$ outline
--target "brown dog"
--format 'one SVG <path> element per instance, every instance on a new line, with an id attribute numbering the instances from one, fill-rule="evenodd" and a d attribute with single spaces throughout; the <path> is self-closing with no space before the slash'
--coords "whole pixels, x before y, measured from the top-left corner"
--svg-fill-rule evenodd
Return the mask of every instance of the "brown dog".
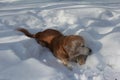
<path id="1" fill-rule="evenodd" d="M 27 36 L 33 38 L 35 38 L 36 41 L 43 46 L 47 47 L 48 48 L 52 51 L 53 55 L 62 61 L 62 62 L 65 66 L 70 67 L 69 64 L 69 62 L 75 62 L 80 64 L 80 65 L 84 64 L 88 55 L 90 55 L 91 51 L 91 49 L 85 46 L 85 44 L 84 39 L 80 36 L 75 35 L 65 36 L 63 34 L 56 30 L 50 29 L 44 30 L 46 31 L 39 32 L 35 34 L 33 34 L 29 33 L 26 29 L 20 28 L 22 29 L 17 29 L 17 30 L 22 32 Z"/>

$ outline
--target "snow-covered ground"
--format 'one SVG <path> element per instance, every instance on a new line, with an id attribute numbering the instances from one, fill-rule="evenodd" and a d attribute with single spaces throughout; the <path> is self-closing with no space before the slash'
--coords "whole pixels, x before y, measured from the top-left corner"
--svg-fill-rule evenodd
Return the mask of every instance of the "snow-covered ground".
<path id="1" fill-rule="evenodd" d="M 115 4 L 82 4 L 78 2 L 63 2 L 59 3 L 55 2 L 57 3 L 45 3 L 17 4 L 12 5 L 0 3 L 0 58 L 0 80 L 120 80 L 120 5 L 119 3 Z M 63 34 L 68 35 L 73 34 L 80 35 L 84 37 L 88 46 L 92 49 L 93 52 L 91 56 L 88 57 L 85 65 L 80 66 L 76 64 L 73 65 L 73 70 L 71 71 L 69 70 L 59 62 L 59 60 L 54 57 L 48 49 L 41 46 L 37 44 L 35 40 L 27 37 L 23 34 L 17 31 L 14 30 L 17 28 L 24 28 L 28 29 L 31 33 L 35 33 L 39 31 L 42 31 L 49 28 L 56 29 L 62 32 Z M 17 0 L 15 0 L 0 0 L 0 2 L 13 2 Z"/>

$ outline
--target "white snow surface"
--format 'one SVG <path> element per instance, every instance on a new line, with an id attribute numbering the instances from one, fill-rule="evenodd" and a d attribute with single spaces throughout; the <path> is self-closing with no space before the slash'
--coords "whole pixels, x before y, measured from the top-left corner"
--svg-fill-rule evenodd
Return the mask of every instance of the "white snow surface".
<path id="1" fill-rule="evenodd" d="M 0 4 L 1 8 L 0 9 L 0 80 L 120 80 L 120 4 L 86 4 L 82 4 L 78 2 L 63 2 L 59 3 L 40 3 L 28 4 L 24 4 L 16 5 L 18 4 L 4 6 Z M 92 53 L 87 59 L 86 64 L 84 65 L 73 64 L 73 70 L 71 71 L 68 69 L 62 64 L 61 64 L 59 60 L 55 58 L 52 54 L 47 48 L 43 47 L 37 43 L 34 39 L 26 37 L 25 35 L 15 30 L 15 29 L 19 28 L 24 28 L 28 29 L 31 33 L 35 33 L 39 31 L 42 31 L 46 29 L 54 29 L 58 30 L 65 35 L 79 35 L 84 37 L 86 42 L 87 46 L 91 48 L 93 52 Z M 15 1 L 13 0 L 6 0 L 7 1 Z M 3 0 L 0 0 L 1 2 L 5 0 Z"/>

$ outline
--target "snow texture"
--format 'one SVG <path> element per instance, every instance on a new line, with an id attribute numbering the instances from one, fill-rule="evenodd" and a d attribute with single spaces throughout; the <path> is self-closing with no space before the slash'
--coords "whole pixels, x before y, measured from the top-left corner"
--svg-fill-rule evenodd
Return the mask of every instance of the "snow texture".
<path id="1" fill-rule="evenodd" d="M 0 80 L 120 80 L 120 4 L 108 4 L 110 3 L 102 4 L 82 4 L 78 2 L 72 2 L 50 3 L 39 3 L 23 4 L 15 3 L 17 4 L 3 6 L 2 4 L 17 1 L 15 0 L 0 0 L 0 7 L 1 5 L 0 12 Z M 24 28 L 28 29 L 31 33 L 35 33 L 39 31 L 42 31 L 49 28 L 58 30 L 65 35 L 69 35 L 73 34 L 76 35 L 80 35 L 84 37 L 86 42 L 86 45 L 92 49 L 93 53 L 88 57 L 85 65 L 81 65 L 75 64 L 73 62 L 73 70 L 71 71 L 68 69 L 62 64 L 61 64 L 59 60 L 55 58 L 52 54 L 47 48 L 43 47 L 37 43 L 34 39 L 26 37 L 25 35 L 15 30 L 17 28 Z"/>

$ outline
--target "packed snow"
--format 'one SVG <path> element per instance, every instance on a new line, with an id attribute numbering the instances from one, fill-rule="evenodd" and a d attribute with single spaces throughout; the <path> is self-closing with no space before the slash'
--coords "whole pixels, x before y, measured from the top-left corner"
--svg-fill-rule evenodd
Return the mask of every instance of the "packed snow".
<path id="1" fill-rule="evenodd" d="M 0 9 L 0 80 L 120 80 L 120 4 L 108 4 L 110 3 L 104 4 L 81 4 L 77 2 L 63 2 L 59 3 L 55 2 L 57 3 L 43 3 L 23 4 L 19 4 L 19 3 L 12 5 L 5 5 L 5 7 L 3 7 L 2 3 L 1 2 L 0 6 L 2 5 Z M 56 59 L 48 49 L 38 44 L 35 40 L 24 35 L 24 34 L 15 30 L 18 28 L 24 28 L 28 29 L 31 33 L 35 33 L 39 31 L 42 31 L 49 28 L 58 30 L 65 35 L 71 35 L 71 34 L 83 36 L 86 42 L 86 45 L 92 49 L 92 55 L 88 56 L 88 57 L 85 64 L 83 65 L 79 65 L 74 63 L 72 64 L 73 68 L 73 70 L 72 71 L 68 69 L 57 59 Z M 0 2 L 11 1 L 11 2 L 16 0 L 0 0 Z"/>

